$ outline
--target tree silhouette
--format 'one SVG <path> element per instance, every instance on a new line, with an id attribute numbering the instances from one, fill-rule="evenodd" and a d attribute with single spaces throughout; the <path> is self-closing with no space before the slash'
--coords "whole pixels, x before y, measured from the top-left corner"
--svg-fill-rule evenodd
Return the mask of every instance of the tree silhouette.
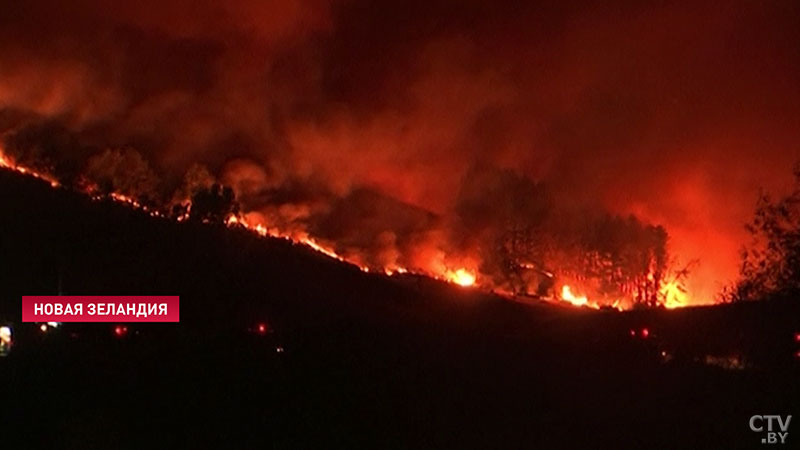
<path id="1" fill-rule="evenodd" d="M 239 206 L 235 199 L 234 191 L 229 187 L 224 187 L 216 183 L 207 188 L 199 189 L 192 197 L 191 201 L 190 218 L 192 220 L 208 223 L 220 224 L 225 222 L 229 216 L 239 214 Z"/>
<path id="2" fill-rule="evenodd" d="M 790 194 L 778 199 L 773 199 L 768 195 L 762 193 L 757 203 L 754 219 L 745 227 L 753 238 L 753 242 L 742 250 L 742 261 L 740 271 L 740 280 L 728 294 L 728 300 L 747 300 L 800 294 L 800 164 L 794 167 L 794 187 Z"/>
<path id="3" fill-rule="evenodd" d="M 143 203 L 153 200 L 157 197 L 158 178 L 155 173 L 150 167 L 146 159 L 138 151 L 128 148 L 123 149 L 108 149 L 90 158 L 86 166 L 85 174 L 89 180 L 95 183 L 102 193 L 106 194 L 115 193 L 123 194 L 134 198 Z"/>

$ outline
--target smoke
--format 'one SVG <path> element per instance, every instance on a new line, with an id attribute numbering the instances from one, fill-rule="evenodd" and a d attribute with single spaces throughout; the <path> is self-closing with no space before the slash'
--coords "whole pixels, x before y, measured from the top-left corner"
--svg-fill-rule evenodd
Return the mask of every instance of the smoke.
<path id="1" fill-rule="evenodd" d="M 450 264 L 484 254 L 499 221 L 517 208 L 533 208 L 521 214 L 564 227 L 584 215 L 630 214 L 668 229 L 670 251 L 683 261 L 700 260 L 689 288 L 703 300 L 736 275 L 737 253 L 760 186 L 776 190 L 790 181 L 789 165 L 800 156 L 800 6 L 795 2 L 634 2 L 518 1 L 502 2 L 315 0 L 192 2 L 184 0 L 141 1 L 112 7 L 95 0 L 69 2 L 33 0 L 6 4 L 0 19 L 0 133 L 4 148 L 16 158 L 71 179 L 90 174 L 129 190 L 145 185 L 149 195 L 168 199 L 190 179 L 208 185 L 210 176 L 234 188 L 248 216 L 277 227 L 301 229 L 334 243 L 343 252 L 369 249 L 366 263 L 379 265 Z M 494 176 L 481 177 L 476 168 L 492 168 L 511 180 L 532 179 L 534 197 L 547 205 L 503 203 L 509 186 L 499 187 Z M 480 203 L 482 191 L 495 228 L 480 226 L 464 211 Z M 138 181 L 122 182 L 128 168 Z"/>

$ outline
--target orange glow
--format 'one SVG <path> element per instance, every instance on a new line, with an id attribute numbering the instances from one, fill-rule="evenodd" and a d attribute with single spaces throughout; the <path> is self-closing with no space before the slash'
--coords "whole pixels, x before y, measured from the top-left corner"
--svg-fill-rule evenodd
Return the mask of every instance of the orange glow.
<path id="1" fill-rule="evenodd" d="M 341 254 L 329 243 L 325 243 L 311 236 L 305 230 L 291 229 L 281 229 L 270 223 L 265 224 L 260 222 L 263 217 L 250 221 L 244 216 L 232 214 L 225 219 L 226 226 L 233 228 L 244 228 L 260 236 L 284 239 L 307 246 L 311 249 L 333 259 L 354 265 L 364 272 L 376 272 L 391 276 L 398 274 L 411 273 L 427 276 L 463 287 L 474 287 L 479 286 L 488 291 L 499 293 L 505 292 L 503 286 L 481 285 L 478 281 L 478 271 L 473 268 L 478 267 L 479 262 L 464 256 L 459 259 L 447 254 L 434 245 L 425 250 L 426 256 L 412 267 L 404 267 L 393 262 L 371 267 L 361 261 L 359 255 L 351 253 Z M 621 310 L 630 309 L 634 301 L 626 296 L 615 299 L 589 299 L 593 289 L 581 289 L 573 285 L 563 284 L 556 292 L 555 296 L 561 302 L 577 307 L 586 307 L 596 309 L 603 307 Z M 166 214 L 142 204 L 134 197 L 116 192 L 104 196 L 98 193 L 97 186 L 91 185 L 82 189 L 95 200 L 109 199 L 147 213 L 154 217 L 166 218 Z M 692 303 L 685 288 L 677 282 L 663 284 L 660 291 L 664 307 L 671 309 L 686 306 Z M 50 182 L 53 187 L 58 187 L 59 183 L 52 177 L 18 165 L 0 149 L 0 167 Z M 114 331 L 120 337 L 127 332 L 127 328 L 119 325 Z M 179 222 L 188 220 L 189 216 L 188 212 L 174 219 Z M 185 205 L 187 211 L 191 210 L 191 204 Z"/>
<path id="2" fill-rule="evenodd" d="M 52 187 L 59 187 L 60 183 L 53 177 L 47 174 L 36 171 L 24 166 L 16 164 L 11 158 L 4 153 L 2 148 L 0 148 L 0 168 L 3 168 L 15 171 L 19 173 L 37 178 L 50 183 Z"/>
<path id="3" fill-rule="evenodd" d="M 563 285 L 561 292 L 561 299 L 575 306 L 584 306 L 588 305 L 588 298 L 585 296 L 575 296 L 572 292 L 571 287 L 567 285 Z"/>
<path id="4" fill-rule="evenodd" d="M 392 276 L 396 274 L 403 274 L 408 272 L 408 270 L 403 267 L 396 267 L 392 268 L 384 268 L 384 273 L 388 276 Z"/>
<path id="5" fill-rule="evenodd" d="M 467 287 L 475 285 L 476 281 L 476 277 L 473 273 L 463 268 L 454 271 L 450 271 L 446 273 L 446 279 L 451 282 L 461 286 Z"/>
<path id="6" fill-rule="evenodd" d="M 275 228 L 269 228 L 260 223 L 254 224 L 247 221 L 244 217 L 231 215 L 224 222 L 230 227 L 243 227 L 260 235 L 284 239 L 303 244 L 318 252 L 336 260 L 352 264 L 365 272 L 372 271 L 369 267 L 351 258 L 346 258 L 338 253 L 331 247 L 318 241 L 303 231 L 283 232 Z M 453 270 L 432 264 L 430 269 L 409 270 L 408 268 L 394 265 L 377 269 L 386 275 L 391 276 L 396 274 L 415 273 L 432 277 L 465 287 L 477 286 L 477 277 L 475 272 L 463 267 Z"/>
<path id="7" fill-rule="evenodd" d="M 563 285 L 561 289 L 561 300 L 574 306 L 583 307 L 587 307 L 595 309 L 599 309 L 600 305 L 596 302 L 589 300 L 586 295 L 576 295 L 572 292 L 572 288 L 568 285 Z M 621 309 L 618 305 L 620 301 L 615 301 L 613 305 L 615 309 Z"/>
<path id="8" fill-rule="evenodd" d="M 689 298 L 685 289 L 675 282 L 667 282 L 661 288 L 661 293 L 664 299 L 663 304 L 665 308 L 671 309 L 688 306 L 689 302 Z"/>

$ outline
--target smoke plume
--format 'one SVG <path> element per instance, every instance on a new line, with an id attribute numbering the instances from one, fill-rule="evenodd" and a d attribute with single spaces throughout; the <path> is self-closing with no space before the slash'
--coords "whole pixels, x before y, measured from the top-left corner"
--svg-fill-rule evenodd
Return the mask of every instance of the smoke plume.
<path id="1" fill-rule="evenodd" d="M 247 217 L 281 228 L 293 227 L 333 243 L 341 251 L 374 266 L 459 265 L 495 265 L 500 230 L 522 228 L 535 235 L 538 247 L 582 248 L 581 254 L 603 252 L 614 231 L 597 238 L 598 229 L 624 229 L 658 248 L 659 224 L 670 234 L 666 247 L 681 261 L 699 260 L 688 287 L 702 301 L 735 277 L 743 230 L 761 187 L 780 189 L 790 179 L 789 165 L 800 157 L 800 4 L 794 1 L 672 2 L 483 1 L 235 0 L 224 2 L 165 0 L 110 5 L 96 0 L 31 0 L 5 4 L 0 19 L 0 135 L 4 150 L 18 161 L 52 172 L 68 182 L 86 177 L 127 194 L 142 194 L 168 202 L 189 185 L 209 185 L 211 178 L 233 188 Z M 541 260 L 542 272 L 556 263 Z"/>

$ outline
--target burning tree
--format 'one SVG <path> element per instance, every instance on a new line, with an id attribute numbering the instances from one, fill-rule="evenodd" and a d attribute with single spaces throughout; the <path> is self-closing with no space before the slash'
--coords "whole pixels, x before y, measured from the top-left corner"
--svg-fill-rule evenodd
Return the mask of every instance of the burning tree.
<path id="1" fill-rule="evenodd" d="M 482 258 L 481 272 L 490 276 L 495 284 L 516 293 L 544 297 L 557 295 L 557 284 L 575 283 L 582 291 L 609 304 L 625 299 L 628 304 L 655 306 L 664 303 L 663 287 L 668 270 L 667 233 L 663 227 L 644 223 L 633 216 L 620 217 L 586 208 L 560 208 L 545 185 L 508 170 L 481 168 L 469 172 L 460 193 L 457 211 L 466 228 L 481 240 Z"/>
<path id="2" fill-rule="evenodd" d="M 754 219 L 746 225 L 747 231 L 751 234 L 753 242 L 750 246 L 742 250 L 742 261 L 740 271 L 740 282 L 727 294 L 728 300 L 747 300 L 800 294 L 800 163 L 794 167 L 794 186 L 791 192 L 783 198 L 773 199 L 764 192 L 758 199 Z"/>
<path id="3" fill-rule="evenodd" d="M 595 283 L 597 293 L 608 298 L 630 298 L 635 304 L 647 306 L 656 306 L 662 302 L 660 296 L 662 284 L 667 267 L 667 232 L 663 227 L 645 224 L 632 215 L 626 218 L 605 215 L 592 221 L 582 236 L 575 260 L 583 277 Z"/>

